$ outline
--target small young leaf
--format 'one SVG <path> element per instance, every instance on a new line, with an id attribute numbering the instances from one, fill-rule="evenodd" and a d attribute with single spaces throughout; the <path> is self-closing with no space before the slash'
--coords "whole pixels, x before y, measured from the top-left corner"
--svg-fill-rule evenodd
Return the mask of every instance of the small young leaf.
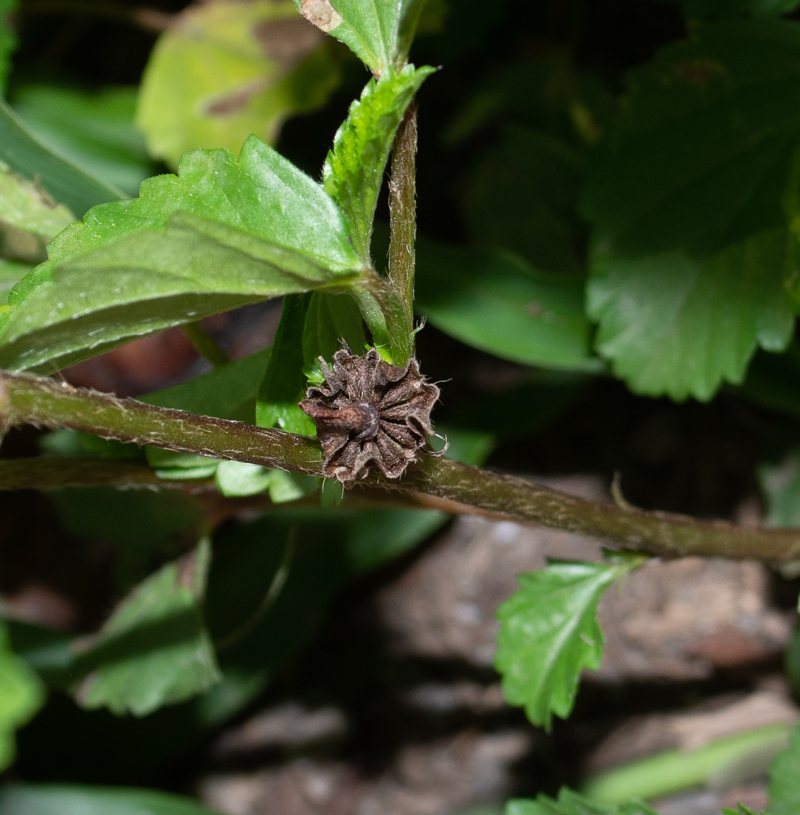
<path id="1" fill-rule="evenodd" d="M 513 254 L 496 251 L 449 247 L 419 240 L 417 254 L 417 307 L 437 328 L 467 344 L 506 359 L 553 368 L 583 370 L 599 370 L 602 364 L 590 354 L 591 327 L 584 313 L 584 279 L 563 275 L 548 275 L 537 271 Z"/>
<path id="2" fill-rule="evenodd" d="M 791 736 L 789 748 L 777 756 L 770 767 L 768 792 L 769 796 L 768 812 L 772 815 L 796 815 L 800 810 L 800 786 L 797 781 L 800 776 L 800 726 L 796 726 Z"/>
<path id="3" fill-rule="evenodd" d="M 86 708 L 108 707 L 114 713 L 144 716 L 164 705 L 177 703 L 205 690 L 220 679 L 213 648 L 202 618 L 201 609 L 210 557 L 210 543 L 203 539 L 195 552 L 180 561 L 168 564 L 145 581 L 121 603 L 97 636 L 89 639 L 80 663 L 91 668 L 75 690 L 77 699 Z"/>
<path id="4" fill-rule="evenodd" d="M 11 651 L 8 634 L 4 623 L 0 619 L 0 772 L 12 764 L 16 754 L 14 731 L 27 722 L 41 706 L 45 699 L 44 687 L 38 676 L 18 657 Z"/>
<path id="5" fill-rule="evenodd" d="M 143 135 L 134 125 L 134 118 L 137 92 L 135 87 L 110 87 L 97 92 L 87 92 L 68 87 L 40 84 L 14 84 L 13 107 L 20 117 L 40 141 L 47 147 L 97 178 L 129 195 L 136 195 L 142 181 L 155 172 L 155 165 L 147 152 Z M 244 143 L 245 135 L 235 147 Z"/>
<path id="6" fill-rule="evenodd" d="M 184 151 L 200 147 L 236 150 L 252 132 L 266 141 L 274 141 L 284 120 L 295 113 L 309 112 L 323 105 L 340 80 L 340 71 L 320 33 L 298 17 L 291 1 L 258 0 L 250 3 L 212 2 L 191 6 L 160 36 L 149 59 L 140 92 L 137 124 L 146 134 L 151 153 L 176 165 Z"/>
<path id="7" fill-rule="evenodd" d="M 365 88 L 360 99 L 352 103 L 347 119 L 336 133 L 333 147 L 326 159 L 323 169 L 324 188 L 346 215 L 352 233 L 355 250 L 364 263 L 370 264 L 370 243 L 375 209 L 385 170 L 396 132 L 406 109 L 425 78 L 436 70 L 427 66 L 416 70 L 410 64 L 398 73 L 388 69 L 378 80 L 372 79 Z"/>
<path id="8" fill-rule="evenodd" d="M 306 18 L 323 31 L 332 35 L 347 45 L 376 75 L 380 75 L 388 68 L 400 68 L 404 64 L 416 31 L 417 24 L 426 0 L 372 0 L 368 3 L 361 0 L 294 0 L 297 7 Z"/>
<path id="9" fill-rule="evenodd" d="M 724 381 L 739 385 L 757 345 L 771 351 L 782 351 L 791 339 L 794 321 L 792 305 L 784 284 L 792 263 L 791 237 L 784 228 L 763 232 L 702 259 L 677 251 L 626 259 L 600 248 L 594 252 L 593 271 L 587 290 L 587 312 L 601 323 L 596 342 L 601 354 L 612 359 L 615 373 L 624 378 L 635 392 L 650 396 L 667 395 L 679 401 L 689 396 L 705 401 L 710 399 Z"/>
<path id="10" fill-rule="evenodd" d="M 600 803 L 563 787 L 558 794 L 558 799 L 554 800 L 546 795 L 539 795 L 535 800 L 529 799 L 517 799 L 509 801 L 506 807 L 505 815 L 658 815 L 655 811 L 642 802 L 631 802 L 620 805 Z"/>
<path id="11" fill-rule="evenodd" d="M 304 395 L 306 387 L 306 378 L 303 372 L 303 332 L 311 295 L 296 295 L 284 298 L 282 315 L 272 347 L 272 352 L 259 388 L 256 407 L 256 424 L 261 427 L 277 426 L 286 431 L 311 436 L 315 435 L 314 423 L 297 407 Z"/>
<path id="12" fill-rule="evenodd" d="M 0 160 L 15 172 L 32 182 L 40 184 L 53 200 L 63 204 L 78 217 L 82 217 L 90 208 L 106 202 L 117 201 L 124 196 L 119 191 L 94 177 L 57 155 L 40 143 L 12 109 L 0 98 Z"/>
<path id="13" fill-rule="evenodd" d="M 109 815 L 188 815 L 218 815 L 192 799 L 160 791 L 137 788 L 44 784 L 8 785 L 0 791 L 0 815 L 35 815 Z"/>
<path id="14" fill-rule="evenodd" d="M 334 353 L 340 349 L 344 340 L 354 353 L 362 353 L 368 345 L 360 313 L 355 303 L 351 298 L 343 296 L 335 296 L 315 291 L 310 297 L 304 323 L 302 343 L 303 347 L 303 372 L 308 380 L 318 383 L 324 381 L 319 356 L 330 364 Z"/>
<path id="15" fill-rule="evenodd" d="M 496 615 L 502 625 L 498 638 L 495 667 L 502 674 L 504 696 L 510 704 L 524 706 L 529 719 L 535 724 L 550 728 L 553 713 L 566 719 L 572 710 L 582 668 L 596 669 L 600 666 L 604 639 L 595 616 L 602 594 L 627 568 L 623 565 L 609 565 L 602 563 L 551 562 L 545 570 L 518 575 L 521 589 L 498 608 Z"/>

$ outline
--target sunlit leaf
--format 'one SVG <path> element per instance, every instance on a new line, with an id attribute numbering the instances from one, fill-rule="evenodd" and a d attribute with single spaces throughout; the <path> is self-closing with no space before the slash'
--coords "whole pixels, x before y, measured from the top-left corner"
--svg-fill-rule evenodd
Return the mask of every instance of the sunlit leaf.
<path id="1" fill-rule="evenodd" d="M 323 105 L 339 82 L 340 72 L 319 31 L 297 16 L 292 0 L 259 0 L 247 3 L 213 2 L 190 6 L 157 41 L 144 75 L 136 123 L 145 132 L 152 154 L 176 165 L 184 151 L 200 147 L 223 147 L 235 152 L 252 132 L 267 142 L 274 140 L 284 120 L 293 114 L 307 112 Z"/>
<path id="2" fill-rule="evenodd" d="M 364 262 L 369 263 L 373 219 L 386 165 L 398 127 L 409 104 L 425 78 L 435 71 L 431 68 L 416 69 L 407 65 L 400 73 L 388 70 L 377 80 L 370 80 L 359 99 L 351 104 L 348 117 L 335 136 L 334 145 L 327 157 L 323 170 L 324 188 L 339 205 L 349 222 L 356 251 Z"/>
<path id="3" fill-rule="evenodd" d="M 631 802 L 620 805 L 600 803 L 563 787 L 555 800 L 544 794 L 540 795 L 535 799 L 515 799 L 508 802 L 505 811 L 505 815 L 658 815 L 655 811 L 642 802 Z"/>
<path id="4" fill-rule="evenodd" d="M 349 0 L 295 0 L 295 5 L 306 18 L 320 29 L 342 41 L 365 63 L 378 75 L 388 68 L 401 68 L 406 59 L 426 0 Z"/>
<path id="5" fill-rule="evenodd" d="M 524 706 L 528 718 L 535 724 L 550 728 L 553 714 L 566 719 L 572 710 L 582 669 L 598 669 L 602 658 L 604 638 L 596 618 L 597 607 L 604 592 L 614 581 L 625 573 L 626 565 L 598 563 L 552 562 L 546 568 L 537 572 L 518 575 L 521 588 L 496 611 L 501 624 L 494 664 L 502 675 L 504 696 L 510 704 Z"/>
<path id="6" fill-rule="evenodd" d="M 796 815 L 800 808 L 800 786 L 797 781 L 800 776 L 800 726 L 796 726 L 791 736 L 789 748 L 780 754 L 773 762 L 770 768 L 768 791 L 769 795 L 768 812 L 772 815 Z"/>

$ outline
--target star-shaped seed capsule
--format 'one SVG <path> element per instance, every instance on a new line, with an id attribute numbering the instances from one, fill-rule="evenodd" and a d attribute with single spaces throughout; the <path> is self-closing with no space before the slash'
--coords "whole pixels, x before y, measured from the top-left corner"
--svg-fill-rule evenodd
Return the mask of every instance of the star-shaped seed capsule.
<path id="1" fill-rule="evenodd" d="M 428 436 L 433 433 L 430 413 L 439 396 L 439 388 L 428 382 L 420 373 L 417 359 L 411 359 L 403 368 L 383 361 L 376 349 L 372 349 L 364 356 L 354 355 L 345 343 L 343 348 L 334 354 L 332 369 L 322 362 L 324 384 L 308 387 L 306 398 L 298 405 L 314 421 L 325 458 L 323 468 L 325 475 L 336 479 L 347 486 L 363 478 L 376 466 L 387 478 L 399 478 L 409 465 L 417 461 Z"/>

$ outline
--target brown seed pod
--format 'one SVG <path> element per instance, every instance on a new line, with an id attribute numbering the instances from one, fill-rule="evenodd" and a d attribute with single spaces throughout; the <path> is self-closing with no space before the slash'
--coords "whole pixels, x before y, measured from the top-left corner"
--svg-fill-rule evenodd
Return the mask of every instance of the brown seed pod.
<path id="1" fill-rule="evenodd" d="M 410 464 L 417 461 L 428 436 L 433 433 L 430 413 L 439 396 L 439 388 L 425 380 L 419 371 L 418 361 L 412 358 L 403 368 L 384 362 L 376 350 L 372 349 L 364 356 L 354 355 L 345 343 L 343 348 L 334 354 L 332 368 L 321 362 L 325 383 L 308 388 L 305 400 L 299 403 L 300 408 L 314 421 L 325 458 L 323 468 L 325 475 L 336 479 L 347 486 L 363 478 L 376 466 L 387 478 L 399 478 Z"/>

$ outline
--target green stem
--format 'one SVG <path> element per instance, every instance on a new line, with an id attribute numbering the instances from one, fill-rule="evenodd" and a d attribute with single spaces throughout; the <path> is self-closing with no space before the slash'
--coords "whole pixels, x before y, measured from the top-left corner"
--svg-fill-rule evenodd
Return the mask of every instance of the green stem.
<path id="1" fill-rule="evenodd" d="M 416 224 L 416 166 L 417 132 L 416 106 L 413 102 L 407 109 L 396 135 L 393 149 L 389 190 L 390 222 L 390 241 L 388 271 L 388 279 L 400 302 L 404 331 L 413 338 L 413 316 Z M 413 339 L 411 343 L 413 356 Z"/>
<path id="2" fill-rule="evenodd" d="M 202 325 L 200 322 L 193 322 L 181 326 L 182 330 L 192 343 L 198 352 L 216 368 L 231 361 L 224 351 Z"/>
<path id="3" fill-rule="evenodd" d="M 685 516 L 617 506 L 566 495 L 517 477 L 498 474 L 442 458 L 425 455 L 403 478 L 393 482 L 373 475 L 363 482 L 368 491 L 395 491 L 421 504 L 455 513 L 473 514 L 554 528 L 603 540 L 613 546 L 658 556 L 698 556 L 781 561 L 800 559 L 800 530 L 739 527 L 722 521 L 701 521 Z M 51 428 L 71 428 L 114 439 L 322 476 L 322 457 L 317 441 L 309 437 L 147 405 L 139 402 L 83 390 L 33 376 L 0 372 L 0 429 L 25 422 Z"/>

